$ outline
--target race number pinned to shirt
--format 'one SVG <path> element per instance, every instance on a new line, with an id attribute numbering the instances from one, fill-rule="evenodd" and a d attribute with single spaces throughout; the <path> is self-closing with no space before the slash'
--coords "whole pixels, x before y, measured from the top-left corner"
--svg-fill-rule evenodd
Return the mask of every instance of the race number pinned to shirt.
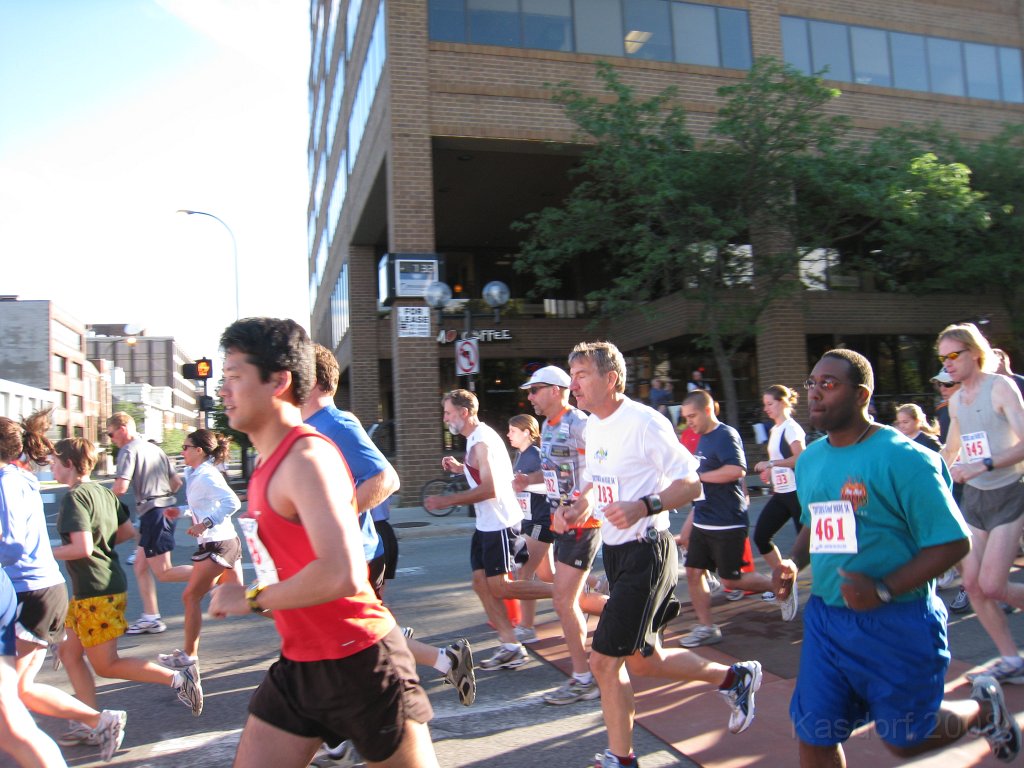
<path id="1" fill-rule="evenodd" d="M 531 501 L 529 492 L 517 492 L 516 497 L 525 519 L 532 519 Z"/>
<path id="2" fill-rule="evenodd" d="M 601 476 L 595 475 L 593 478 L 593 488 L 596 509 L 595 516 L 598 519 L 603 519 L 604 515 L 604 511 L 607 506 L 619 500 L 619 491 L 617 478 L 610 476 Z"/>
<path id="3" fill-rule="evenodd" d="M 983 459 L 992 457 L 986 431 L 981 431 L 972 433 L 961 435 L 961 442 L 964 458 L 966 463 L 972 463 L 982 461 Z"/>
<path id="4" fill-rule="evenodd" d="M 856 523 L 852 503 L 847 500 L 809 503 L 811 517 L 811 531 L 810 552 L 817 554 L 856 554 L 858 550 L 856 535 Z"/>
<path id="5" fill-rule="evenodd" d="M 258 536 L 258 522 L 257 518 L 249 516 L 238 517 L 238 522 L 241 528 L 259 583 L 263 585 L 275 584 L 279 581 L 277 568 L 270 554 Z"/>
<path id="6" fill-rule="evenodd" d="M 773 488 L 776 493 L 788 493 L 796 490 L 795 474 L 792 469 L 785 467 L 771 467 L 771 481 Z"/>
<path id="7" fill-rule="evenodd" d="M 561 500 L 558 485 L 558 474 L 556 470 L 552 469 L 543 469 L 543 473 L 545 492 L 547 498 L 557 501 Z"/>

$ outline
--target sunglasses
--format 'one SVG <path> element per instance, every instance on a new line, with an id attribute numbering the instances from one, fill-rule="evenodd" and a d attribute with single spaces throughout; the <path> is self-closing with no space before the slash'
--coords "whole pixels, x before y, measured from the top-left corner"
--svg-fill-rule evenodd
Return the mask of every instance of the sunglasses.
<path id="1" fill-rule="evenodd" d="M 192 448 L 196 448 L 196 446 L 191 444 L 183 444 L 182 446 L 182 450 L 183 452 L 188 449 Z"/>
<path id="2" fill-rule="evenodd" d="M 823 378 L 822 380 L 818 381 L 812 378 L 808 378 L 803 385 L 806 391 L 811 391 L 815 389 L 820 389 L 827 392 L 833 390 L 842 383 L 840 380 L 832 378 Z"/>
<path id="3" fill-rule="evenodd" d="M 956 351 L 949 353 L 945 355 L 939 354 L 938 359 L 941 365 L 948 360 L 957 360 L 960 356 L 969 352 L 966 348 L 962 350 Z"/>
<path id="4" fill-rule="evenodd" d="M 935 382 L 942 388 L 951 388 L 957 385 L 957 382 Z"/>
<path id="5" fill-rule="evenodd" d="M 545 384 L 543 385 L 539 385 L 533 386 L 529 388 L 529 394 L 536 394 L 536 393 L 552 386 L 552 385 Z"/>

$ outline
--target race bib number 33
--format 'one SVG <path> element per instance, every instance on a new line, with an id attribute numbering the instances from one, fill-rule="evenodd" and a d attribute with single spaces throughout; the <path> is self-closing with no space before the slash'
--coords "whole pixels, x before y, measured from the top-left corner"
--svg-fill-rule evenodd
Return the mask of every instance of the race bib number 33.
<path id="1" fill-rule="evenodd" d="M 856 554 L 858 550 L 856 534 L 856 522 L 852 504 L 846 500 L 811 503 L 809 507 L 811 515 L 811 531 L 810 552 L 818 554 Z"/>

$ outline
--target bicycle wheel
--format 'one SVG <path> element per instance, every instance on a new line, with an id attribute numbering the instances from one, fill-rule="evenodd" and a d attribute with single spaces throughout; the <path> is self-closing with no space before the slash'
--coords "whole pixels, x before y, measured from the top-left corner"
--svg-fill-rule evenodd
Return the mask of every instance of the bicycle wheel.
<path id="1" fill-rule="evenodd" d="M 453 492 L 450 479 L 444 478 L 438 478 L 429 481 L 424 484 L 421 489 L 421 504 L 426 509 L 425 499 L 429 496 L 447 495 Z M 441 517 L 449 515 L 457 505 L 456 505 L 431 510 L 427 509 L 428 513 L 433 516 Z"/>

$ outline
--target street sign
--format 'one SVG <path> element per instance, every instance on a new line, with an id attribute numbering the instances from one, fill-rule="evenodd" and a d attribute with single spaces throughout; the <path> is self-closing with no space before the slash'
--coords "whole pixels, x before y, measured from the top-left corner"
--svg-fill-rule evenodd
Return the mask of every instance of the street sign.
<path id="1" fill-rule="evenodd" d="M 458 375 L 472 375 L 480 373 L 479 343 L 477 339 L 465 339 L 457 341 L 455 347 L 455 359 L 456 371 Z"/>

